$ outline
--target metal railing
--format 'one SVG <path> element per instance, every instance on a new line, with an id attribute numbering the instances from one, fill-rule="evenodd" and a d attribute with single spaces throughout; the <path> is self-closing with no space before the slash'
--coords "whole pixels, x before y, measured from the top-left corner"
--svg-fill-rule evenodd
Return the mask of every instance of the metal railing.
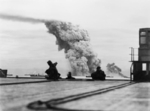
<path id="1" fill-rule="evenodd" d="M 139 54 L 135 53 L 135 49 L 139 49 L 137 48 L 130 47 L 131 49 L 131 55 L 130 53 L 131 57 L 131 62 L 137 60 L 134 58 L 139 56 L 137 55 Z"/>
<path id="2" fill-rule="evenodd" d="M 133 79 L 133 61 L 138 60 L 138 52 L 136 53 L 135 54 L 135 49 L 139 49 L 137 48 L 130 47 L 131 49 L 131 55 L 130 53 L 131 57 L 131 61 L 129 62 L 132 62 L 130 68 L 130 81 L 134 80 Z M 134 58 L 136 58 L 137 56 L 137 59 Z"/>

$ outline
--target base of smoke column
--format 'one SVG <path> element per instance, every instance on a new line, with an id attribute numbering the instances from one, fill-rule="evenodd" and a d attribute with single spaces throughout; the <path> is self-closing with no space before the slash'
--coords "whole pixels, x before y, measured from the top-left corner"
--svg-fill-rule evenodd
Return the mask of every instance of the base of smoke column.
<path id="1" fill-rule="evenodd" d="M 72 76 L 76 79 L 72 80 L 70 80 L 64 79 L 67 77 L 65 76 L 63 77 L 61 77 L 63 78 L 59 80 L 62 81 L 67 81 L 65 80 L 70 81 L 93 81 L 92 77 L 90 76 Z M 129 78 L 125 78 L 117 76 L 108 76 L 110 75 L 106 76 L 106 81 L 109 80 L 107 81 L 111 80 L 116 81 L 114 80 L 119 81 L 123 81 L 121 80 L 125 81 L 123 80 L 128 81 L 131 79 Z M 102 81 L 100 80 L 95 80 L 98 81 Z"/>
<path id="2" fill-rule="evenodd" d="M 113 78 L 113 76 L 105 76 L 108 78 Z M 91 78 L 91 76 L 86 76 L 87 78 Z"/>
<path id="3" fill-rule="evenodd" d="M 74 78 L 79 79 L 87 79 L 86 76 L 73 76 Z"/>
<path id="4" fill-rule="evenodd" d="M 79 77 L 83 77 L 83 78 L 87 76 L 88 76 L 92 75 L 89 73 L 85 73 L 72 71 L 72 76 Z"/>
<path id="5" fill-rule="evenodd" d="M 113 73 L 109 72 L 105 75 L 108 77 L 112 77 L 115 78 L 113 77 L 120 78 L 130 78 L 130 77 L 125 75 L 121 73 Z"/>

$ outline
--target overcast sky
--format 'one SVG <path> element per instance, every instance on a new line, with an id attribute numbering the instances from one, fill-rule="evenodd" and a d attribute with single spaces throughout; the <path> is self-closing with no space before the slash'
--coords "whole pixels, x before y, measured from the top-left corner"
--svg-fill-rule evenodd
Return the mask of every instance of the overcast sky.
<path id="1" fill-rule="evenodd" d="M 129 75 L 129 70 L 131 63 L 129 63 L 130 59 L 130 51 L 129 47 L 133 47 L 138 48 L 138 32 L 140 28 L 150 27 L 150 13 L 149 15 L 150 7 L 150 0 L 0 0 L 0 13 L 14 15 L 51 20 L 52 19 L 63 21 L 70 22 L 75 25 L 78 25 L 82 28 L 86 29 L 90 35 L 92 47 L 102 62 L 101 66 L 106 71 L 106 65 L 113 62 L 117 65 L 122 69 L 123 73 Z M 0 68 L 8 69 L 8 73 L 12 73 L 22 75 L 22 74 L 36 72 L 43 73 L 48 67 L 46 63 L 49 59 L 55 62 L 58 61 L 58 68 L 60 72 L 65 75 L 70 69 L 69 63 L 66 59 L 63 51 L 58 52 L 58 47 L 55 43 L 56 39 L 53 35 L 47 33 L 47 29 L 44 24 L 33 24 L 21 22 L 8 21 L 4 20 L 0 20 Z"/>

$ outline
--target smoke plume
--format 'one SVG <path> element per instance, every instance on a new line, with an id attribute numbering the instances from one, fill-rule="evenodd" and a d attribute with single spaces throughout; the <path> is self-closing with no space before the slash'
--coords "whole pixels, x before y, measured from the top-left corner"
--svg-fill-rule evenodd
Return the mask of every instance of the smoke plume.
<path id="1" fill-rule="evenodd" d="M 90 44 L 90 39 L 88 34 L 86 30 L 80 29 L 79 26 L 72 25 L 71 23 L 63 22 L 62 21 L 50 20 L 37 19 L 26 17 L 20 16 L 16 16 L 4 14 L 0 14 L 0 18 L 3 19 L 7 20 L 24 22 L 35 23 L 45 23 L 46 26 L 51 34 L 55 35 L 56 39 L 56 43 L 58 46 L 58 50 L 60 50 L 64 49 L 65 51 L 66 57 L 69 61 L 74 75 L 87 75 L 90 73 L 91 73 L 96 70 L 97 66 L 99 66 L 101 62 L 100 59 L 98 59 L 96 54 L 94 53 Z"/>
<path id="2" fill-rule="evenodd" d="M 109 62 L 106 67 L 107 67 L 107 71 L 110 73 L 115 73 L 120 75 L 121 77 L 128 78 L 128 77 L 122 74 L 121 71 L 122 71 L 119 67 L 115 65 L 115 63 L 110 64 L 112 63 L 109 64 Z"/>
<path id="3" fill-rule="evenodd" d="M 26 22 L 35 23 L 44 23 L 48 21 L 49 20 L 37 19 L 32 18 L 28 17 L 18 16 L 3 14 L 0 14 L 0 18 L 2 19 L 14 21 Z"/>
<path id="4" fill-rule="evenodd" d="M 86 30 L 80 29 L 79 26 L 71 25 L 73 24 L 65 22 L 59 21 L 52 21 L 50 22 L 45 22 L 46 26 L 51 34 L 55 35 L 56 39 L 56 43 L 58 46 L 58 50 L 60 50 L 64 49 L 65 51 L 66 57 L 69 61 L 73 70 L 74 75 L 86 75 L 94 71 L 95 71 L 96 67 L 99 66 L 101 61 L 98 59 L 96 54 L 94 53 L 90 44 L 90 39 L 88 34 Z"/>

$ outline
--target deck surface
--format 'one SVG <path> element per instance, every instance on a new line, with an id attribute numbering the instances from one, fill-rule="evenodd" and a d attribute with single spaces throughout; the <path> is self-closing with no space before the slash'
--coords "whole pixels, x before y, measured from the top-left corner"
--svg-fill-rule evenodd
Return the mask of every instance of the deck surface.
<path id="1" fill-rule="evenodd" d="M 84 93 L 109 87 L 129 82 L 130 81 L 54 81 L 52 82 L 44 82 L 38 83 L 24 84 L 10 85 L 6 85 L 0 86 L 0 102 L 1 110 L 8 111 L 31 111 L 33 110 L 27 108 L 26 106 L 30 103 L 38 100 L 47 101 L 52 99 L 66 97 L 71 95 L 75 95 Z M 84 98 L 57 105 L 58 108 L 72 109 L 83 110 L 93 110 L 114 111 L 150 111 L 150 83 L 146 83 L 142 82 L 144 83 L 138 83 L 119 89 L 114 90 L 109 92 L 91 96 Z M 36 81 L 35 79 L 32 81 Z"/>

